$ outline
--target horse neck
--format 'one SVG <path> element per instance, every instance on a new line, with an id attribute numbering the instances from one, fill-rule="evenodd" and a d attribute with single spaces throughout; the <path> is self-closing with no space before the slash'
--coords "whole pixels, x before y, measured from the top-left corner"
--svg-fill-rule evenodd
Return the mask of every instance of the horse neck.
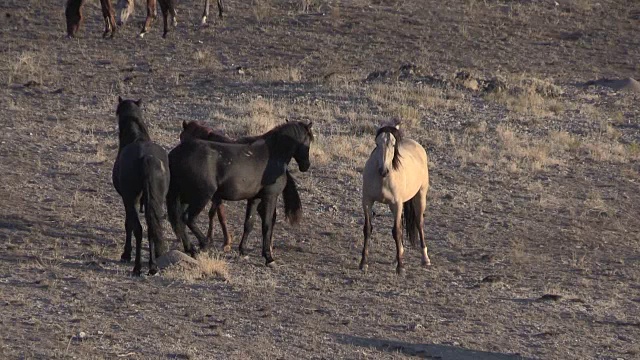
<path id="1" fill-rule="evenodd" d="M 150 137 L 147 132 L 146 128 L 145 128 L 138 123 L 138 119 L 125 118 L 120 120 L 119 133 L 119 150 L 132 143 L 138 141 L 150 141 Z"/>
<path id="2" fill-rule="evenodd" d="M 289 163 L 295 152 L 296 147 L 298 143 L 290 133 L 274 132 L 263 137 L 270 151 L 268 152 L 275 157 L 281 160 L 285 163 Z M 261 137 L 255 137 L 258 139 Z"/>

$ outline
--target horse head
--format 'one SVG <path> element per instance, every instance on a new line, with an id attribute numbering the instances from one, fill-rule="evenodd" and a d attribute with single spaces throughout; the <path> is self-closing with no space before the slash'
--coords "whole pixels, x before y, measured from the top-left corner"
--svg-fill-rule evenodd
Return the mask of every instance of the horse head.
<path id="1" fill-rule="evenodd" d="M 398 168 L 399 164 L 398 143 L 402 140 L 402 136 L 397 126 L 384 126 L 377 131 L 376 138 L 376 144 L 380 158 L 378 167 L 378 171 L 381 177 L 386 177 L 392 169 L 395 170 Z"/>
<path id="2" fill-rule="evenodd" d="M 299 144 L 294 152 L 293 157 L 296 161 L 301 172 L 306 172 L 310 167 L 310 160 L 309 155 L 310 145 L 314 138 L 312 130 L 312 122 L 307 124 L 300 122 L 296 124 L 299 124 L 303 129 L 302 137 L 303 138 L 299 139 Z"/>

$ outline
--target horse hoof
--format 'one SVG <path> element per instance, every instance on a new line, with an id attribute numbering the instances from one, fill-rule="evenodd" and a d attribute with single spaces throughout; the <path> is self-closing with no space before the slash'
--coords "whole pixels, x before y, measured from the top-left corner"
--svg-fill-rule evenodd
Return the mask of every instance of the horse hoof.
<path id="1" fill-rule="evenodd" d="M 138 35 L 140 39 L 144 38 L 145 32 L 143 32 Z"/>
<path id="2" fill-rule="evenodd" d="M 128 263 L 131 262 L 131 255 L 127 255 L 123 254 L 120 259 L 120 262 L 124 263 Z"/>
<path id="3" fill-rule="evenodd" d="M 368 269 L 368 264 L 361 264 L 360 266 L 360 270 L 364 272 L 365 273 L 367 273 Z"/>
<path id="4" fill-rule="evenodd" d="M 422 261 L 422 266 L 425 268 L 429 268 L 431 267 L 431 263 L 428 259 L 427 261 Z"/>
<path id="5" fill-rule="evenodd" d="M 230 252 L 232 250 L 231 245 L 224 245 L 223 250 L 223 252 Z"/>
<path id="6" fill-rule="evenodd" d="M 206 20 L 207 22 L 207 17 L 205 16 L 203 16 L 201 22 L 200 26 L 202 27 L 206 27 L 207 25 Z"/>
<path id="7" fill-rule="evenodd" d="M 132 275 L 136 277 L 140 277 L 141 275 L 141 269 L 139 268 L 134 268 L 132 272 Z"/>
<path id="8" fill-rule="evenodd" d="M 148 274 L 149 276 L 153 276 L 157 274 L 158 273 L 158 269 L 156 268 L 150 268 Z"/>
<path id="9" fill-rule="evenodd" d="M 406 275 L 406 272 L 404 267 L 398 267 L 396 270 L 396 272 L 398 276 L 402 276 Z"/>

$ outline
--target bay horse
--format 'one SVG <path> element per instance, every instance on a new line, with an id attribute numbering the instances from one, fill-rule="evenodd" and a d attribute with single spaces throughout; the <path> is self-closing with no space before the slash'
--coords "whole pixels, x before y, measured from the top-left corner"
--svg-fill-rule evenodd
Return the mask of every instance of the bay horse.
<path id="1" fill-rule="evenodd" d="M 171 178 L 169 192 L 167 196 L 168 217 L 174 231 L 183 244 L 185 251 L 192 255 L 196 253 L 185 232 L 185 224 L 199 240 L 201 250 L 209 246 L 206 238 L 196 226 L 195 220 L 211 200 L 213 209 L 217 210 L 222 201 L 250 200 L 257 209 L 262 221 L 262 254 L 268 267 L 275 265 L 272 253 L 272 236 L 276 218 L 275 208 L 279 194 L 283 192 L 287 182 L 286 169 L 291 159 L 295 159 L 301 172 L 306 172 L 311 166 L 309 155 L 310 144 L 313 140 L 312 125 L 297 121 L 282 124 L 265 133 L 262 138 L 249 144 L 230 144 L 197 139 L 182 142 L 169 153 L 169 159 Z"/>
<path id="2" fill-rule="evenodd" d="M 371 221 L 372 207 L 375 202 L 380 202 L 388 205 L 394 216 L 394 222 L 392 234 L 396 243 L 397 273 L 402 275 L 404 271 L 403 255 L 404 255 L 402 226 L 403 222 L 410 242 L 413 246 L 419 237 L 422 251 L 422 264 L 425 268 L 431 264 L 427 252 L 423 226 L 429 182 L 427 153 L 421 145 L 412 139 L 404 138 L 397 122 L 396 126 L 384 126 L 378 129 L 375 137 L 376 147 L 372 152 L 365 165 L 363 172 L 362 206 L 364 213 L 364 224 L 363 228 L 364 240 L 360 269 L 366 271 L 368 267 L 368 247 L 372 229 Z"/>
<path id="3" fill-rule="evenodd" d="M 116 22 L 118 26 L 123 26 L 134 12 L 135 4 L 135 0 L 119 0 L 116 4 Z M 166 38 L 168 31 L 168 15 L 170 14 L 172 18 L 172 24 L 175 28 L 177 24 L 175 0 L 157 0 L 160 4 L 161 10 L 163 14 L 163 19 L 164 29 L 163 38 Z M 156 0 L 147 0 L 147 15 L 139 37 L 143 38 L 151 26 L 151 22 L 156 20 L 157 16 L 156 4 Z"/>
<path id="4" fill-rule="evenodd" d="M 149 274 L 155 274 L 158 270 L 155 258 L 167 250 L 163 240 L 162 228 L 163 208 L 170 181 L 168 154 L 160 145 L 152 142 L 142 116 L 141 101 L 124 100 L 119 96 L 116 114 L 118 119 L 119 135 L 119 147 L 112 174 L 113 185 L 122 198 L 126 215 L 125 225 L 126 237 L 124 251 L 121 257 L 121 261 L 130 263 L 132 250 L 131 241 L 132 233 L 136 238 L 136 253 L 133 274 L 138 277 L 141 272 L 141 261 L 142 227 L 136 211 L 136 203 L 144 203 L 148 232 L 149 250 Z"/>
<path id="5" fill-rule="evenodd" d="M 156 20 L 156 3 L 159 1 L 164 21 L 164 30 L 163 37 L 166 37 L 168 30 L 168 15 L 171 13 L 174 27 L 177 24 L 175 8 L 175 0 L 147 0 L 147 17 L 140 35 L 142 38 L 149 28 L 152 20 Z M 85 0 L 67 0 L 65 8 L 65 14 L 67 26 L 67 36 L 71 38 L 75 36 L 83 19 L 82 10 Z M 115 12 L 110 0 L 100 0 L 105 25 L 103 37 L 114 37 L 116 30 L 116 23 Z M 128 17 L 133 10 L 133 0 L 123 0 L 118 3 L 124 10 Z M 119 20 L 119 24 L 124 24 L 125 20 Z"/>
<path id="6" fill-rule="evenodd" d="M 188 122 L 184 120 L 182 125 L 183 129 L 180 135 L 180 142 L 188 141 L 192 139 L 199 139 L 223 143 L 250 144 L 261 139 L 263 136 L 247 136 L 234 139 L 227 136 L 222 132 L 208 127 L 195 121 Z M 285 217 L 292 225 L 298 223 L 301 217 L 301 203 L 295 180 L 287 169 L 285 169 L 286 177 L 286 184 L 282 193 L 284 199 L 285 209 Z M 207 233 L 207 240 L 211 242 L 214 217 L 217 212 L 219 222 L 222 229 L 224 239 L 223 248 L 224 251 L 230 251 L 232 239 L 228 232 L 226 224 L 226 217 L 224 211 L 224 205 L 221 203 L 216 210 L 212 204 L 209 214 L 209 227 Z M 247 203 L 242 239 L 239 245 L 239 251 L 241 255 L 245 255 L 245 242 L 253 228 L 254 216 L 258 204 L 254 201 L 250 199 Z"/>

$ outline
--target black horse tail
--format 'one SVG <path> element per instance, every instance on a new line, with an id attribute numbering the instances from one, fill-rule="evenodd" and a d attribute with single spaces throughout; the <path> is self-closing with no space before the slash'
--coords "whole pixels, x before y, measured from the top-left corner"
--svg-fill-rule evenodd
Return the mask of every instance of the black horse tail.
<path id="1" fill-rule="evenodd" d="M 302 206 L 300 197 L 298 192 L 297 187 L 295 180 L 288 170 L 286 171 L 287 181 L 285 187 L 283 191 L 283 198 L 285 210 L 285 217 L 291 225 L 296 224 L 301 220 L 302 216 Z"/>
<path id="2" fill-rule="evenodd" d="M 147 223 L 149 243 L 154 242 L 156 255 L 161 255 L 167 251 L 165 242 L 164 244 L 162 223 L 163 213 L 163 205 L 167 187 L 166 179 L 167 177 L 165 165 L 160 160 L 153 156 L 148 155 L 143 157 L 142 161 L 143 183 L 143 192 L 142 197 L 144 201 L 145 213 L 145 218 Z"/>
<path id="3" fill-rule="evenodd" d="M 411 245 L 414 246 L 417 242 L 419 235 L 419 229 L 418 225 L 419 217 L 417 214 L 415 205 L 413 201 L 417 201 L 418 194 L 413 198 L 403 203 L 403 220 L 405 231 Z"/>

